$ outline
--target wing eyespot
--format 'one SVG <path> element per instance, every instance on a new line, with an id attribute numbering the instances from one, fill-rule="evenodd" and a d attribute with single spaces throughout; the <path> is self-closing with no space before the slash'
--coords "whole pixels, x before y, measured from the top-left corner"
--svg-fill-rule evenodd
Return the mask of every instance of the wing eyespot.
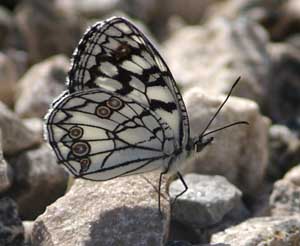
<path id="1" fill-rule="evenodd" d="M 83 129 L 81 127 L 77 126 L 72 126 L 74 127 L 70 128 L 69 132 L 69 136 L 73 139 L 80 139 L 82 137 L 83 133 Z"/>
<path id="2" fill-rule="evenodd" d="M 123 103 L 119 98 L 115 97 L 111 97 L 107 102 L 106 100 L 106 105 L 111 109 L 115 110 L 119 110 L 122 106 L 123 108 Z"/>
<path id="3" fill-rule="evenodd" d="M 81 167 L 79 173 L 81 174 L 85 172 L 89 169 L 91 162 L 92 161 L 88 158 L 84 158 L 79 161 Z"/>
<path id="4" fill-rule="evenodd" d="M 109 107 L 101 105 L 102 106 L 98 106 L 95 111 L 95 113 L 98 117 L 105 118 L 111 117 L 110 116 L 112 112 L 112 111 Z"/>
<path id="5" fill-rule="evenodd" d="M 114 54 L 117 61 L 120 61 L 125 59 L 129 57 L 131 53 L 131 49 L 129 45 L 126 43 L 125 42 L 121 43 L 114 51 Z"/>
<path id="6" fill-rule="evenodd" d="M 81 157 L 86 156 L 90 151 L 90 147 L 88 143 L 83 141 L 79 141 L 74 143 L 73 143 L 71 147 L 71 150 L 74 156 Z"/>

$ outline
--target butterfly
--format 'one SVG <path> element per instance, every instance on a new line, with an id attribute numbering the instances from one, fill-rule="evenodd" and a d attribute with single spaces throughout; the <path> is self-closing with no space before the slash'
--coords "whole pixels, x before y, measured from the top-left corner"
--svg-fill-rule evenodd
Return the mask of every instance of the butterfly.
<path id="1" fill-rule="evenodd" d="M 184 160 L 193 152 L 198 152 L 213 139 L 203 142 L 203 134 L 195 138 L 191 138 L 188 115 L 181 94 L 169 69 L 157 50 L 147 37 L 132 23 L 127 19 L 119 17 L 113 17 L 90 27 L 84 34 L 73 54 L 67 80 L 67 89 L 53 102 L 49 111 L 45 118 L 45 135 L 57 158 L 59 164 L 63 164 L 72 175 L 89 180 L 102 181 L 118 177 L 147 172 L 161 168 L 160 184 L 162 175 L 168 172 L 175 163 Z M 176 173 L 185 186 L 185 192 L 187 187 L 180 173 Z"/>

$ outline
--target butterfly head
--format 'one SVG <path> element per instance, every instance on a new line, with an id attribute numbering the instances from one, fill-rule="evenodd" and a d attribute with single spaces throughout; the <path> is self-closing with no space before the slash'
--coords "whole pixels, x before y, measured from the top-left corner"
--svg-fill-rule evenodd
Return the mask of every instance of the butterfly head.
<path id="1" fill-rule="evenodd" d="M 200 137 L 192 138 L 190 141 L 188 149 L 191 152 L 201 152 L 207 145 L 211 144 L 214 138 L 213 137 L 207 138 L 203 138 L 203 136 L 198 136 Z"/>

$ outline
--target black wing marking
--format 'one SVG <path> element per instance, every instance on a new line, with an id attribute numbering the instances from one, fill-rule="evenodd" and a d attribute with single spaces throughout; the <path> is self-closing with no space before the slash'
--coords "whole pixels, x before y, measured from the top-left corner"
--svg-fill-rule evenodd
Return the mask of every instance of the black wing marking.
<path id="1" fill-rule="evenodd" d="M 172 76 L 166 64 L 154 46 L 140 30 L 125 18 L 114 17 L 105 21 L 97 23 L 87 30 L 80 42 L 73 55 L 71 68 L 69 72 L 68 87 L 70 93 L 78 91 L 101 87 L 117 93 L 123 96 L 129 97 L 151 109 L 165 121 L 172 128 L 175 137 L 181 148 L 186 147 L 190 135 L 188 118 L 185 106 L 180 93 Z"/>
<path id="2" fill-rule="evenodd" d="M 70 94 L 62 94 L 61 98 L 55 102 L 46 117 L 46 136 L 60 163 L 66 166 L 69 171 L 75 176 L 93 180 L 106 180 L 121 176 L 154 170 L 166 165 L 174 155 L 177 155 L 178 149 L 173 133 L 166 122 L 165 122 L 154 112 L 143 105 L 131 99 L 103 89 L 98 88 L 85 91 L 77 92 Z"/>

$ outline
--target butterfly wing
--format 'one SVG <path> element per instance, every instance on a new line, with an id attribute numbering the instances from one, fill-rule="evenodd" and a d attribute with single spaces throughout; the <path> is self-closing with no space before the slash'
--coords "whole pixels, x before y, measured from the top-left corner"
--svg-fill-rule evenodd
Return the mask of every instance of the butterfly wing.
<path id="1" fill-rule="evenodd" d="M 189 124 L 185 106 L 180 93 L 170 72 L 166 64 L 154 46 L 140 30 L 126 19 L 118 17 L 114 17 L 105 21 L 97 23 L 93 26 L 85 33 L 73 55 L 71 68 L 69 72 L 68 84 L 68 88 L 70 92 L 85 90 L 100 87 L 117 93 L 123 96 L 129 97 L 149 108 L 162 118 L 170 126 L 174 133 L 174 136 L 180 147 L 186 147 L 189 139 Z"/>
<path id="2" fill-rule="evenodd" d="M 87 179 L 101 181 L 111 179 L 116 177 L 134 174 L 153 170 L 169 163 L 170 159 L 174 157 L 174 153 L 176 148 L 176 142 L 172 131 L 166 123 L 154 112 L 137 102 L 131 99 L 103 89 L 99 88 L 86 91 L 77 92 L 70 94 L 64 92 L 59 99 L 55 101 L 46 117 L 46 137 L 54 150 L 59 162 L 66 166 L 69 171 L 75 176 Z"/>

